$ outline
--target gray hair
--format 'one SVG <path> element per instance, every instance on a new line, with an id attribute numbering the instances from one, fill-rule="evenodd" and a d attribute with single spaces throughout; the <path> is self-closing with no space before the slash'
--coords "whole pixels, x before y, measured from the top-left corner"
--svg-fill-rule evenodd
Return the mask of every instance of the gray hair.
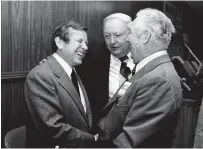
<path id="1" fill-rule="evenodd" d="M 153 39 L 157 39 L 165 43 L 167 47 L 169 46 L 171 39 L 172 33 L 175 33 L 175 29 L 173 23 L 172 25 L 171 19 L 167 17 L 164 13 L 156 9 L 148 8 L 141 10 L 137 13 L 136 17 L 137 16 L 136 20 L 142 21 L 144 27 L 150 31 L 151 31 L 152 35 L 154 35 Z"/>
<path id="2" fill-rule="evenodd" d="M 107 20 L 112 19 L 116 19 L 114 18 L 119 19 L 123 21 L 128 25 L 128 24 L 132 23 L 132 18 L 129 16 L 125 14 L 121 13 L 115 13 L 108 15 L 103 21 L 104 24 Z"/>

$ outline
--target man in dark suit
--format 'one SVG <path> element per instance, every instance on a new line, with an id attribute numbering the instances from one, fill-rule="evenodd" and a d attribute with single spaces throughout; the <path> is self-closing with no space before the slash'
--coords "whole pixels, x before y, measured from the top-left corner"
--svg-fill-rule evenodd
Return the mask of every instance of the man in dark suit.
<path id="1" fill-rule="evenodd" d="M 92 107 L 94 124 L 98 122 L 101 110 L 105 105 L 112 97 L 125 78 L 121 73 L 120 74 L 123 64 L 126 63 L 126 67 L 129 71 L 127 75 L 129 75 L 134 67 L 134 63 L 130 56 L 129 50 L 129 43 L 125 41 L 130 32 L 128 25 L 132 22 L 131 17 L 125 14 L 121 13 L 113 13 L 104 18 L 103 23 L 103 33 L 105 41 L 105 44 L 100 55 L 102 55 L 94 62 L 92 66 L 88 65 L 90 70 L 86 71 L 88 73 L 85 86 L 87 86 L 88 90 L 88 94 L 90 98 Z M 119 59 L 125 56 L 124 62 L 123 62 Z M 92 56 L 93 57 L 89 59 L 93 59 L 96 57 Z"/>
<path id="2" fill-rule="evenodd" d="M 148 147 L 152 148 L 161 147 L 172 147 L 172 142 L 175 136 L 175 131 L 177 124 L 177 113 L 181 105 L 182 91 L 179 77 L 175 70 L 173 65 L 166 51 L 170 42 L 172 33 L 174 33 L 175 29 L 170 19 L 161 12 L 155 9 L 149 9 L 151 8 L 139 11 L 136 18 L 130 27 L 131 33 L 128 38 L 131 45 L 131 52 L 134 63 L 137 64 L 135 74 L 127 79 L 117 91 L 111 100 L 107 103 L 102 112 L 102 116 L 99 125 L 100 130 L 99 134 L 99 138 L 101 141 L 101 145 L 106 144 L 108 145 L 102 147 L 114 147 L 125 148 Z"/>
<path id="3" fill-rule="evenodd" d="M 92 143 L 95 139 L 94 135 L 89 133 L 92 125 L 92 118 L 91 111 L 87 95 L 84 87 L 74 67 L 81 64 L 84 57 L 88 49 L 87 44 L 87 38 L 86 27 L 83 26 L 73 21 L 61 25 L 56 28 L 53 34 L 52 41 L 52 46 L 54 54 L 47 59 L 43 64 L 37 66 L 31 70 L 27 77 L 25 84 L 25 96 L 29 114 L 27 118 L 26 133 L 26 147 L 33 148 L 51 148 L 56 146 L 63 147 L 85 147 L 88 143 Z"/>

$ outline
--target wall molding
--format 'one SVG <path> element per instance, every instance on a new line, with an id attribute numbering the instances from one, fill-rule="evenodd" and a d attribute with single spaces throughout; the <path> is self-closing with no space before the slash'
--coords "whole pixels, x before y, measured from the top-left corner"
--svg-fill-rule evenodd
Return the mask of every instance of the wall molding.
<path id="1" fill-rule="evenodd" d="M 8 84 L 19 82 L 19 81 L 21 82 L 25 80 L 29 72 L 30 71 L 23 71 L 21 72 L 1 72 L 1 80 L 2 84 L 6 84 L 10 83 Z"/>

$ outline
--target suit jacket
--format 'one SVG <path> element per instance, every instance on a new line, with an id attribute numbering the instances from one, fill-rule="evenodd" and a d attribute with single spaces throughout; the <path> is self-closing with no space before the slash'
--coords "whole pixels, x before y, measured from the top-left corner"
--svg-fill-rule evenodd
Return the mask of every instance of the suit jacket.
<path id="1" fill-rule="evenodd" d="M 94 140 L 94 135 L 89 134 L 92 124 L 92 120 L 91 111 L 89 103 L 86 92 L 82 83 L 78 75 L 77 78 L 83 92 L 86 103 L 87 109 L 86 114 L 83 108 L 80 97 L 67 74 L 61 66 L 52 55 L 46 62 L 42 64 L 37 66 L 31 70 L 27 77 L 25 84 L 25 94 L 27 105 L 29 111 L 29 115 L 27 117 L 27 126 L 26 147 L 38 147 L 42 148 L 55 147 L 55 145 L 59 145 L 59 147 L 84 147 L 85 143 L 89 141 L 90 142 Z"/>
<path id="2" fill-rule="evenodd" d="M 128 81 L 132 83 L 123 96 L 120 97 L 116 94 L 111 101 L 105 106 L 102 112 L 102 116 L 98 126 L 100 130 L 100 139 L 108 142 L 108 146 L 99 146 L 102 147 L 116 147 L 123 148 L 148 147 L 152 148 L 161 147 L 172 147 L 172 141 L 175 136 L 175 131 L 177 124 L 177 113 L 179 109 L 181 104 L 182 94 L 180 79 L 175 70 L 173 64 L 172 64 L 168 55 L 158 57 L 150 62 L 133 76 L 133 77 Z"/>
<path id="3" fill-rule="evenodd" d="M 95 127 L 98 123 L 99 118 L 101 111 L 107 103 L 109 99 L 109 77 L 110 57 L 110 53 L 108 49 L 106 49 L 105 45 L 102 45 L 103 49 L 99 49 L 97 53 L 93 52 L 91 54 L 91 51 L 89 52 L 88 53 L 79 69 L 78 69 L 82 80 L 87 91 L 89 99 L 91 103 L 91 106 L 93 118 L 93 132 L 97 133 L 97 131 Z"/>

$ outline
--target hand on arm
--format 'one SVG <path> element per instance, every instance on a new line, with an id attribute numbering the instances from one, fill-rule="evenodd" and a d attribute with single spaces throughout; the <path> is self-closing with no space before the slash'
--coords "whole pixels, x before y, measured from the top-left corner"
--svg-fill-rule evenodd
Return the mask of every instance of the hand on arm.
<path id="1" fill-rule="evenodd" d="M 39 63 L 39 65 L 42 64 L 47 61 L 48 58 L 49 60 L 50 55 L 49 57 L 48 55 L 46 59 L 42 59 Z"/>

